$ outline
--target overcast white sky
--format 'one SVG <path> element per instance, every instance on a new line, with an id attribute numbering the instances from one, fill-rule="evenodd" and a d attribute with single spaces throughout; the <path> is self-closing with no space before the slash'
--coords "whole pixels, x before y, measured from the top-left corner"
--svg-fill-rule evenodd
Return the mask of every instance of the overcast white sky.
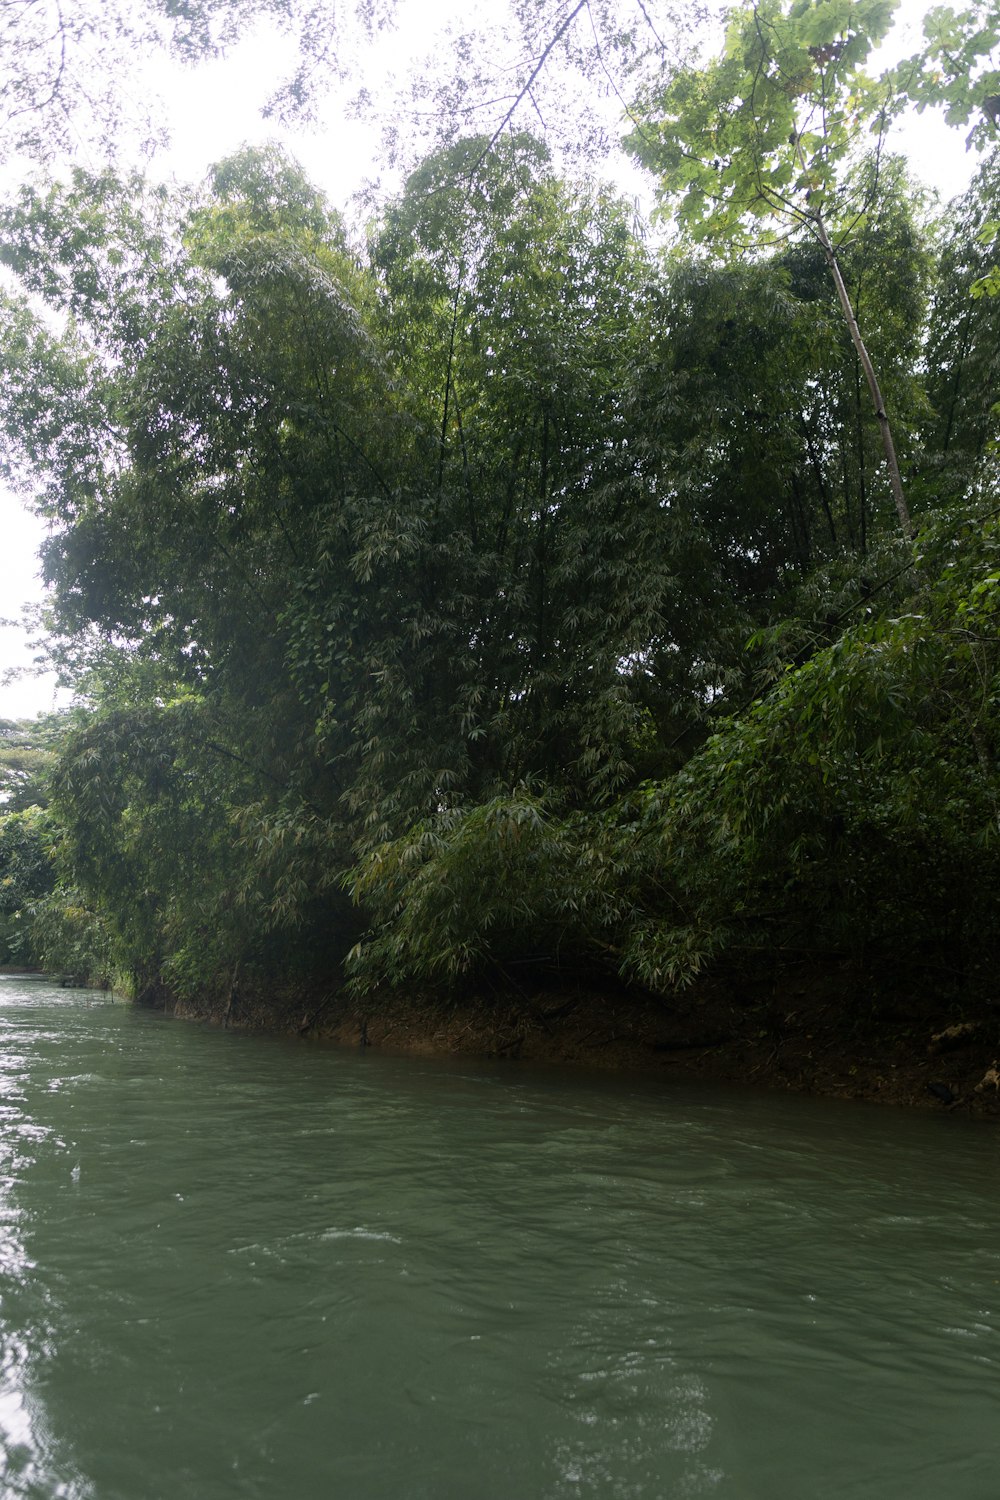
<path id="1" fill-rule="evenodd" d="M 284 133 L 260 118 L 259 107 L 275 75 L 292 55 L 291 44 L 273 36 L 250 37 L 225 61 L 187 70 L 159 65 L 134 73 L 129 86 L 138 93 L 157 92 L 164 97 L 172 144 L 152 165 L 153 172 L 185 181 L 200 181 L 209 165 L 246 142 L 282 139 L 336 206 L 343 206 L 377 171 L 378 132 L 374 126 L 346 119 L 341 105 L 329 106 L 322 130 Z M 0 491 L 0 617 L 18 617 L 23 604 L 40 600 L 43 591 L 38 576 L 37 550 L 43 534 L 41 524 L 17 499 Z M 947 198 L 963 190 L 975 169 L 977 157 L 964 151 L 961 131 L 949 130 L 935 113 L 906 121 L 897 139 L 921 178 Z M 377 44 L 364 78 L 375 93 L 390 68 L 404 69 L 407 59 L 425 55 L 436 28 L 448 15 L 464 12 L 461 0 L 422 0 L 401 10 L 399 31 Z M 31 659 L 22 630 L 0 627 L 0 718 L 26 716 L 55 706 L 53 679 L 30 677 L 5 684 L 1 675 L 7 668 L 27 665 Z M 901 0 L 892 49 L 905 56 L 920 44 L 920 22 L 928 0 Z"/>

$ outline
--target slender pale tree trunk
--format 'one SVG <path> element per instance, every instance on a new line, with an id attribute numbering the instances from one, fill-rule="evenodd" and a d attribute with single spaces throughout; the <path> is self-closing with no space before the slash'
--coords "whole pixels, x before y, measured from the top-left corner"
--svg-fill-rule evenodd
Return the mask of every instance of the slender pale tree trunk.
<path id="1" fill-rule="evenodd" d="M 812 220 L 834 282 L 841 307 L 848 324 L 849 331 L 864 372 L 880 429 L 890 482 L 900 524 L 907 541 L 912 541 L 914 532 L 905 496 L 889 420 L 875 370 L 863 339 L 833 244 L 824 221 L 819 214 Z"/>

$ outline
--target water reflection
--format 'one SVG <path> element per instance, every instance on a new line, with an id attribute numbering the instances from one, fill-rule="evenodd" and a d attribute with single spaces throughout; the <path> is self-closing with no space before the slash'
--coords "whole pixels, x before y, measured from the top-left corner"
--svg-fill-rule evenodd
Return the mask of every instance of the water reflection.
<path id="1" fill-rule="evenodd" d="M 60 1500 L 89 1500 L 94 1491 L 85 1478 L 75 1472 L 54 1435 L 42 1394 L 46 1366 L 54 1356 L 56 1335 L 36 1265 L 26 1249 L 23 1232 L 25 1212 L 17 1203 L 18 1186 L 24 1182 L 53 1133 L 26 1114 L 23 1090 L 31 1061 L 18 1047 L 18 1026 L 4 1021 L 0 1038 L 0 1311 L 2 1334 L 0 1353 L 0 1490 L 6 1500 L 38 1500 L 42 1496 Z"/>

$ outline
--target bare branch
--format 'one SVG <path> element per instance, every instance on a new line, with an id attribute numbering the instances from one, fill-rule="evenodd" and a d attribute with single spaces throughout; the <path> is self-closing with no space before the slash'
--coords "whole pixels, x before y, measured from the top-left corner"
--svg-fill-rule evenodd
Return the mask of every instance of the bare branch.
<path id="1" fill-rule="evenodd" d="M 579 0 L 573 9 L 555 31 L 544 48 L 527 80 L 515 96 L 514 101 L 506 112 L 472 167 L 468 175 L 470 179 L 474 178 L 493 147 L 510 124 L 520 105 L 528 95 L 533 85 L 542 72 L 549 57 L 557 44 L 566 33 L 579 13 L 588 7 L 588 0 Z"/>

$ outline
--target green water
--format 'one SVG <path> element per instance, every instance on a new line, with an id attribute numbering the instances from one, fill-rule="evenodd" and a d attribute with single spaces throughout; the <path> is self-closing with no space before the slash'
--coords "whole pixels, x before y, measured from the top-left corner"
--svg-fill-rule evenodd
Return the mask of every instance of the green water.
<path id="1" fill-rule="evenodd" d="M 204 1030 L 32 980 L 0 978 L 0 1492 L 5 1500 L 236 1500 L 590 1500 L 686 1497 L 994 1500 L 1000 1490 L 1000 1391 L 996 1327 L 1000 1288 L 1000 1131 L 959 1119 L 779 1097 L 380 1057 Z"/>

